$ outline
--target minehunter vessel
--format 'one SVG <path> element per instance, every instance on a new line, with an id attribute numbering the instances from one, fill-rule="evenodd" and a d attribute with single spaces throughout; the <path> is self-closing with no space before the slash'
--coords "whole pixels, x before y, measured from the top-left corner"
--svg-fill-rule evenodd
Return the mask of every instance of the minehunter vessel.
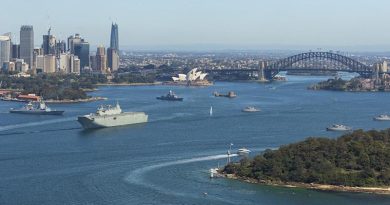
<path id="1" fill-rule="evenodd" d="M 183 98 L 179 97 L 171 90 L 170 90 L 168 94 L 164 96 L 156 97 L 158 100 L 175 101 L 183 101 Z"/>
<path id="2" fill-rule="evenodd" d="M 10 108 L 10 113 L 24 114 L 43 115 L 62 115 L 64 112 L 65 111 L 53 110 L 47 106 L 43 100 L 38 101 L 39 105 L 37 106 L 32 102 L 30 102 L 21 108 L 19 109 Z"/>
<path id="3" fill-rule="evenodd" d="M 143 112 L 123 112 L 118 103 L 117 102 L 116 106 L 106 105 L 108 106 L 102 106 L 97 109 L 96 113 L 92 113 L 88 115 L 80 116 L 78 118 L 78 122 L 82 125 L 84 129 L 89 129 L 102 128 L 120 126 L 135 124 L 144 123 L 148 122 L 148 116 Z"/>

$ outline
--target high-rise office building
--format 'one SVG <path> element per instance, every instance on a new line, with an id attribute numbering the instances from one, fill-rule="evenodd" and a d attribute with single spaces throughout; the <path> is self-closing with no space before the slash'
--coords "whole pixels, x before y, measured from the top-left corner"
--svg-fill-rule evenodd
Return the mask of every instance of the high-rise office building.
<path id="1" fill-rule="evenodd" d="M 97 49 L 96 58 L 96 70 L 102 73 L 106 73 L 107 69 L 107 58 L 106 54 L 105 49 L 103 46 L 99 46 Z"/>
<path id="2" fill-rule="evenodd" d="M 91 55 L 90 58 L 90 67 L 93 72 L 96 72 L 97 70 L 96 59 L 96 55 Z"/>
<path id="3" fill-rule="evenodd" d="M 59 55 L 66 52 L 66 42 L 62 40 L 63 41 L 60 41 L 56 42 L 56 51 L 57 57 L 61 56 Z"/>
<path id="4" fill-rule="evenodd" d="M 119 55 L 117 50 L 112 48 L 108 48 L 107 51 L 107 56 L 108 66 L 111 70 L 112 71 L 117 71 L 119 67 Z"/>
<path id="5" fill-rule="evenodd" d="M 113 23 L 111 29 L 110 47 L 110 48 L 117 49 L 115 50 L 119 51 L 119 46 L 118 29 L 118 25 Z"/>
<path id="6" fill-rule="evenodd" d="M 8 62 L 10 62 L 9 61 L 11 57 L 11 41 L 10 34 L 6 34 L 1 36 L 0 37 L 0 69 L 3 65 L 3 63 Z"/>
<path id="7" fill-rule="evenodd" d="M 83 39 L 81 38 L 80 34 L 75 34 L 75 36 L 72 36 L 74 35 L 68 37 L 68 51 L 70 51 L 70 53 L 74 54 L 74 44 L 79 43 L 81 43 Z"/>
<path id="8" fill-rule="evenodd" d="M 76 56 L 74 56 L 73 60 L 72 64 L 73 63 L 72 73 L 80 74 L 80 59 Z"/>
<path id="9" fill-rule="evenodd" d="M 44 65 L 43 72 L 46 73 L 52 73 L 56 72 L 56 59 L 54 55 L 50 54 L 49 55 L 45 55 L 44 58 Z"/>
<path id="10" fill-rule="evenodd" d="M 38 56 L 42 56 L 44 55 L 43 50 L 43 48 L 34 48 L 33 55 L 33 63 L 32 67 L 35 67 L 33 68 L 37 69 L 37 58 Z M 34 70 L 36 71 L 38 70 Z M 42 71 L 43 73 L 43 70 Z"/>
<path id="11" fill-rule="evenodd" d="M 73 48 L 74 46 L 74 55 L 78 56 L 78 57 L 80 61 L 80 65 L 81 69 L 85 68 L 90 66 L 89 54 L 90 50 L 90 46 L 88 42 L 84 41 L 84 39 L 82 39 L 82 41 L 78 43 L 74 43 Z"/>
<path id="12" fill-rule="evenodd" d="M 26 62 L 25 63 L 29 64 L 30 68 L 30 70 L 33 64 L 33 59 L 34 39 L 34 35 L 33 26 L 27 25 L 23 25 L 20 30 L 20 58 L 24 60 Z"/>
<path id="13" fill-rule="evenodd" d="M 56 40 L 54 36 L 49 32 L 51 32 L 51 28 L 49 28 L 47 35 L 43 35 L 43 42 L 42 46 L 44 54 L 45 55 L 50 55 L 48 54 L 55 55 L 56 53 Z"/>
<path id="14" fill-rule="evenodd" d="M 12 44 L 12 53 L 11 58 L 16 59 L 20 58 L 20 45 L 18 44 Z"/>
<path id="15" fill-rule="evenodd" d="M 35 70 L 36 68 L 36 73 L 42 73 L 44 72 L 44 68 L 45 60 L 43 55 L 37 55 L 36 58 L 36 65 Z"/>
<path id="16" fill-rule="evenodd" d="M 119 46 L 118 29 L 118 25 L 113 23 L 111 29 L 110 47 L 107 50 L 107 54 L 108 66 L 111 70 L 112 71 L 117 71 L 119 67 Z"/>

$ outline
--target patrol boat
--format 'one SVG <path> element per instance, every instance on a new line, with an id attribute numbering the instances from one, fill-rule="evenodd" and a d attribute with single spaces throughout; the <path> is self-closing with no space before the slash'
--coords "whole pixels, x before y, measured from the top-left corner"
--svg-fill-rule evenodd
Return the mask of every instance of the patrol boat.
<path id="1" fill-rule="evenodd" d="M 92 113 L 88 115 L 80 116 L 78 117 L 78 121 L 83 127 L 85 129 L 103 128 L 110 127 L 121 126 L 133 124 L 146 123 L 148 120 L 148 116 L 143 112 L 123 112 L 118 102 L 115 106 L 108 105 L 104 106 L 103 105 L 97 109 L 96 113 Z"/>
<path id="2" fill-rule="evenodd" d="M 17 109 L 11 108 L 9 112 L 11 113 L 24 114 L 43 115 L 62 115 L 64 112 L 65 111 L 53 110 L 47 106 L 43 100 L 38 101 L 39 105 L 35 105 L 35 103 L 31 102 L 31 101 L 20 109 Z"/>

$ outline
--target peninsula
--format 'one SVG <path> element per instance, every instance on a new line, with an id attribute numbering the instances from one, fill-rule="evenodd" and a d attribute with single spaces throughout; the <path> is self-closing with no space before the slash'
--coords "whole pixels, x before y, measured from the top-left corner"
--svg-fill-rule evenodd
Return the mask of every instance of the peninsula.
<path id="1" fill-rule="evenodd" d="M 276 150 L 267 150 L 262 154 L 250 159 L 246 157 L 237 163 L 232 163 L 225 166 L 222 172 L 226 177 L 241 180 L 252 183 L 257 183 L 290 187 L 299 187 L 311 189 L 354 192 L 361 192 L 383 194 L 390 194 L 390 129 L 379 131 L 373 130 L 369 131 L 357 130 L 352 133 L 344 135 L 336 139 L 318 138 L 311 137 L 303 141 L 283 146 Z"/>

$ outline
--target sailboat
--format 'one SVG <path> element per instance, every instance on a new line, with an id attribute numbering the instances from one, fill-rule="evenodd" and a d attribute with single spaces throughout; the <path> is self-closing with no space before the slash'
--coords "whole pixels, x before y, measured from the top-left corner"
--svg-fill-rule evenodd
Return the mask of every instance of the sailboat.
<path id="1" fill-rule="evenodd" d="M 211 117 L 213 114 L 213 109 L 211 105 L 209 113 Z"/>

